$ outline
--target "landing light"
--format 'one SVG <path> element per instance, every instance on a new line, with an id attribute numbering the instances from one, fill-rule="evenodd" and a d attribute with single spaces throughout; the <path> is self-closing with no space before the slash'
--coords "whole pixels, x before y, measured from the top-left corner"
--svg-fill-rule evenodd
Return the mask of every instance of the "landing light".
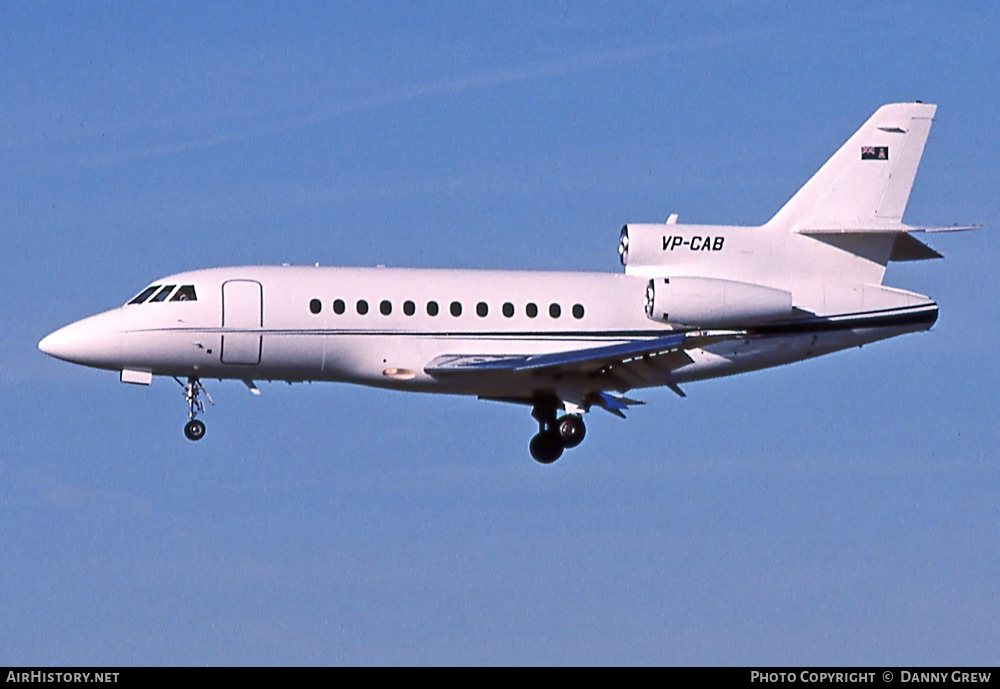
<path id="1" fill-rule="evenodd" d="M 415 372 L 409 369 L 395 368 L 388 368 L 383 371 L 383 375 L 394 380 L 412 380 L 415 376 Z"/>

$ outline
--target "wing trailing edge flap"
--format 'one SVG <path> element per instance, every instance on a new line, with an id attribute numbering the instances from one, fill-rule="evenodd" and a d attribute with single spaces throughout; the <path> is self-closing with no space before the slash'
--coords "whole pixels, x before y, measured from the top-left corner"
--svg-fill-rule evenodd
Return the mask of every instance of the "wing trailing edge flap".
<path id="1" fill-rule="evenodd" d="M 644 405 L 645 401 L 630 399 L 626 397 L 605 392 L 600 392 L 593 395 L 592 404 L 601 408 L 610 413 L 623 419 L 626 418 L 624 412 L 631 406 L 640 405 Z"/>

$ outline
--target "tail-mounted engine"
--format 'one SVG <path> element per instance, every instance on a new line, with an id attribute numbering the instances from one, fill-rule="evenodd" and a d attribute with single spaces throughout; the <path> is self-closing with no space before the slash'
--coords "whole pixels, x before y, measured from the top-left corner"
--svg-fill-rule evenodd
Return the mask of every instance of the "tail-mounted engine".
<path id="1" fill-rule="evenodd" d="M 792 294 L 786 291 L 754 284 L 711 278 L 689 277 L 654 278 L 649 281 L 644 300 L 646 316 L 657 322 L 699 327 L 739 327 L 788 318 L 792 313 Z"/>
<path id="2" fill-rule="evenodd" d="M 662 274 L 662 267 L 678 268 L 684 266 L 695 269 L 693 274 L 736 268 L 745 261 L 744 253 L 748 248 L 760 250 L 770 236 L 750 228 L 723 226 L 678 224 L 674 215 L 666 224 L 630 224 L 623 226 L 620 233 L 618 249 L 619 258 L 627 274 L 651 275 Z"/>

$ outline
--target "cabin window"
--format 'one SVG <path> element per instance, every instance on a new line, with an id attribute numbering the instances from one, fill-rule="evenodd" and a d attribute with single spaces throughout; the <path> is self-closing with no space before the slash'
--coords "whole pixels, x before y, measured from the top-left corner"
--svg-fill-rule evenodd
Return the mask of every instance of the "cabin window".
<path id="1" fill-rule="evenodd" d="M 572 308 L 572 314 L 575 319 L 582 319 L 585 313 L 584 308 L 581 304 L 575 304 Z"/>
<path id="2" fill-rule="evenodd" d="M 552 303 L 549 307 L 549 314 L 551 318 L 556 319 L 561 316 L 561 309 L 560 305 L 556 303 Z"/>
<path id="3" fill-rule="evenodd" d="M 405 315 L 409 316 L 413 316 L 415 313 L 415 306 L 414 302 L 408 300 L 403 303 L 403 311 Z"/>
<path id="4" fill-rule="evenodd" d="M 361 315 L 367 315 L 369 308 L 367 301 L 363 300 L 358 300 L 356 305 L 357 313 Z"/>
<path id="5" fill-rule="evenodd" d="M 391 302 L 387 300 L 380 301 L 379 309 L 381 314 L 386 316 L 390 315 L 392 311 L 392 307 Z"/>
<path id="6" fill-rule="evenodd" d="M 345 312 L 346 308 L 345 302 L 341 299 L 336 299 L 333 303 L 333 310 L 336 315 L 341 315 Z"/>
<path id="7" fill-rule="evenodd" d="M 169 296 L 171 292 L 175 289 L 176 285 L 166 285 L 151 299 L 149 303 L 162 302 L 166 300 Z"/>
<path id="8" fill-rule="evenodd" d="M 502 308 L 502 312 L 505 317 L 509 318 L 513 317 L 515 310 L 514 305 L 509 302 L 503 304 Z"/>
<path id="9" fill-rule="evenodd" d="M 322 309 L 322 305 L 320 299 L 312 299 L 309 303 L 309 307 L 312 314 L 319 314 Z"/>
<path id="10" fill-rule="evenodd" d="M 154 293 L 160 288 L 160 285 L 153 285 L 148 287 L 144 290 L 138 295 L 127 303 L 130 304 L 140 304 L 144 302 Z"/>
<path id="11" fill-rule="evenodd" d="M 450 312 L 452 316 L 457 317 L 461 316 L 462 312 L 462 307 L 461 303 L 457 301 L 453 301 L 450 305 Z"/>
<path id="12" fill-rule="evenodd" d="M 488 305 L 484 302 L 479 302 L 476 307 L 476 312 L 479 317 L 486 317 L 488 313 Z"/>
<path id="13" fill-rule="evenodd" d="M 526 315 L 530 318 L 535 318 L 538 313 L 538 309 L 536 304 L 532 303 L 528 303 L 525 308 Z"/>
<path id="14" fill-rule="evenodd" d="M 170 301 L 196 301 L 197 299 L 194 286 L 192 285 L 182 285 L 173 296 Z"/>
<path id="15" fill-rule="evenodd" d="M 429 301 L 426 308 L 428 316 L 437 316 L 439 312 L 439 304 L 435 301 Z"/>

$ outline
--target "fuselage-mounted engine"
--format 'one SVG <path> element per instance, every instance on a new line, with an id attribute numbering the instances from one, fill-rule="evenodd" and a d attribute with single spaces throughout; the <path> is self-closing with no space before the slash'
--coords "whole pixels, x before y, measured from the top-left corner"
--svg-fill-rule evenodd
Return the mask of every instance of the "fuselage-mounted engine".
<path id="1" fill-rule="evenodd" d="M 652 278 L 647 286 L 644 302 L 646 317 L 658 322 L 697 327 L 741 327 L 785 319 L 792 316 L 792 296 L 790 292 L 765 286 L 713 278 L 687 277 Z"/>

